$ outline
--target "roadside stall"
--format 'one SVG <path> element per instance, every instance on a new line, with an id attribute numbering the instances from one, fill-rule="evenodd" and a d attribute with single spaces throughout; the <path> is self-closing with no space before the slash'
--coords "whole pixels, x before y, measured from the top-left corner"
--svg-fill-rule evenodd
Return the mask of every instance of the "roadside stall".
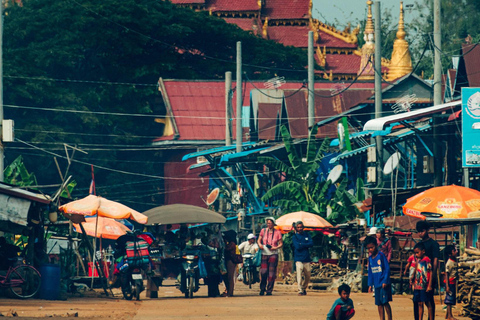
<path id="1" fill-rule="evenodd" d="M 143 214 L 148 217 L 148 226 L 182 225 L 175 235 L 168 229 L 164 235 L 163 241 L 156 244 L 156 250 L 158 254 L 154 259 L 154 275 L 149 278 L 147 286 L 147 296 L 154 298 L 158 296 L 157 292 L 159 287 L 162 283 L 163 278 L 170 276 L 177 277 L 179 273 L 184 275 L 186 283 L 182 292 L 185 293 L 185 297 L 193 297 L 195 282 L 198 286 L 198 277 L 204 278 L 201 273 L 202 264 L 201 260 L 213 258 L 218 253 L 213 253 L 210 247 L 201 244 L 200 239 L 192 236 L 188 229 L 183 227 L 188 225 L 209 224 L 224 224 L 227 218 L 214 211 L 196 206 L 180 204 L 174 204 L 172 205 L 160 206 L 147 210 Z M 198 268 L 198 272 L 195 270 L 189 275 L 190 268 Z"/>
<path id="2" fill-rule="evenodd" d="M 101 217 L 115 219 L 130 219 L 138 223 L 143 224 L 147 223 L 148 218 L 142 214 L 120 203 L 106 199 L 102 197 L 93 195 L 88 195 L 87 197 L 61 205 L 58 209 L 65 217 L 78 225 L 91 257 L 93 265 L 101 280 L 104 291 L 107 296 L 109 295 L 107 289 L 108 287 L 105 269 L 95 254 L 96 249 L 87 239 L 87 232 L 84 225 L 87 222 L 87 227 L 91 226 L 90 232 L 94 231 L 94 237 L 97 237 L 99 222 Z M 95 224 L 95 228 L 93 228 L 93 219 L 88 224 L 85 217 L 94 216 Z M 92 275 L 95 273 L 92 269 Z"/>

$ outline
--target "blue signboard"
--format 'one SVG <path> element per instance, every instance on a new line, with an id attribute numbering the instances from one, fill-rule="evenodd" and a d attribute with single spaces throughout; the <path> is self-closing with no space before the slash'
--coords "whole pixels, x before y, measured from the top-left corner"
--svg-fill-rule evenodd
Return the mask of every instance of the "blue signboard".
<path id="1" fill-rule="evenodd" d="M 462 161 L 463 167 L 480 167 L 480 88 L 462 88 Z"/>

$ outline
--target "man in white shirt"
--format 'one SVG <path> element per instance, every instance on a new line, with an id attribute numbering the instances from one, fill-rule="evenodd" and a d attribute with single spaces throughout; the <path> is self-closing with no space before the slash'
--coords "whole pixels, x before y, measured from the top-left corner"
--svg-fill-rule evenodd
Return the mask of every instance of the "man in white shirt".
<path id="1" fill-rule="evenodd" d="M 247 241 L 242 242 L 239 246 L 239 249 L 242 254 L 250 253 L 254 255 L 259 249 L 258 245 L 255 241 L 256 237 L 254 234 L 249 234 L 247 237 Z"/>
<path id="2" fill-rule="evenodd" d="M 242 242 L 239 246 L 239 249 L 242 254 L 243 255 L 248 253 L 253 255 L 254 257 L 259 248 L 259 247 L 257 243 L 256 242 L 256 236 L 253 234 L 249 234 L 247 237 L 247 241 Z M 244 281 L 245 284 L 246 279 L 244 273 L 244 268 L 242 263 L 241 270 L 241 271 L 239 275 L 239 279 Z M 254 272 L 254 276 L 253 283 L 257 282 L 259 281 L 258 272 Z"/>

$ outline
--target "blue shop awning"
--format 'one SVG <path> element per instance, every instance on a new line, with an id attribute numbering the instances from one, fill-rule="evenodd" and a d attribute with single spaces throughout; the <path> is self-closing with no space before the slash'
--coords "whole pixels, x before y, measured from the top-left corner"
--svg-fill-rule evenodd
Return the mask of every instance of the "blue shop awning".
<path id="1" fill-rule="evenodd" d="M 182 160 L 183 161 L 193 158 L 212 154 L 221 152 L 225 152 L 237 149 L 235 143 L 234 145 L 218 147 L 210 149 L 200 151 L 188 154 L 183 157 Z M 245 142 L 242 144 L 242 148 L 247 147 L 249 147 L 255 144 L 255 142 Z"/>
<path id="2" fill-rule="evenodd" d="M 383 140 L 383 145 L 388 145 L 400 142 L 413 135 L 418 131 L 423 132 L 431 129 L 431 125 L 428 124 L 415 129 L 402 129 L 390 134 L 387 139 Z M 351 151 L 344 152 L 336 157 L 332 158 L 329 163 L 332 164 L 337 162 L 340 160 L 352 157 L 359 154 L 363 153 L 367 151 L 369 147 L 374 147 L 377 145 L 374 143 Z"/>
<path id="3" fill-rule="evenodd" d="M 257 153 L 263 150 L 270 148 L 271 147 L 262 147 L 264 148 L 253 149 L 236 153 L 232 153 L 223 155 L 220 160 L 220 166 L 223 162 L 227 162 L 238 161 L 238 160 L 251 154 Z"/>

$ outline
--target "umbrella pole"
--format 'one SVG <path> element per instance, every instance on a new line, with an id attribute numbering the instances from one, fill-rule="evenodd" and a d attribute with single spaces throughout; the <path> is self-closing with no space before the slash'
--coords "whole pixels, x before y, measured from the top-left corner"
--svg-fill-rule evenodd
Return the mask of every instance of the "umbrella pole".
<path id="1" fill-rule="evenodd" d="M 440 305 L 443 305 L 443 301 L 442 296 L 440 282 L 440 275 L 439 271 L 440 263 L 439 259 L 437 259 L 437 270 L 436 274 L 437 278 L 437 287 L 439 295 Z M 434 227 L 434 240 L 437 241 L 436 227 Z"/>
<path id="2" fill-rule="evenodd" d="M 105 280 L 105 276 L 103 272 L 103 270 L 98 263 L 98 261 L 97 260 L 95 264 L 94 262 L 95 269 L 96 268 L 99 275 L 101 279 L 103 289 L 107 297 L 109 295 L 107 289 L 106 283 Z M 94 252 L 92 247 L 90 243 L 87 238 L 85 229 L 84 228 L 82 223 L 79 224 L 79 225 L 82 231 L 82 236 L 87 244 L 87 247 L 93 258 L 94 256 Z"/>

